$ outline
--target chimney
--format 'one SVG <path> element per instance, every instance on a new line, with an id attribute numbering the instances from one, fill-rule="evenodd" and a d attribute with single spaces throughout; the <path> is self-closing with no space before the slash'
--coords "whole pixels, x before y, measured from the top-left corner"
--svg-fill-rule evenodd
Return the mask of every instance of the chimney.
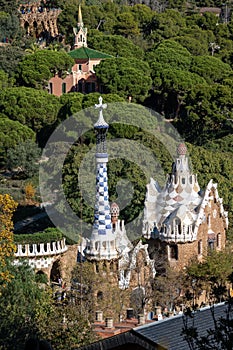
<path id="1" fill-rule="evenodd" d="M 107 317 L 105 320 L 105 324 L 106 328 L 113 328 L 113 318 L 111 317 Z"/>
<path id="2" fill-rule="evenodd" d="M 138 324 L 141 325 L 145 324 L 145 319 L 144 314 L 138 314 Z"/>
<path id="3" fill-rule="evenodd" d="M 98 322 L 102 322 L 103 320 L 103 312 L 101 311 L 96 311 L 96 321 Z"/>
<path id="4" fill-rule="evenodd" d="M 125 318 L 129 319 L 132 319 L 134 315 L 134 312 L 132 308 L 128 308 L 126 311 L 127 313 L 127 317 Z"/>
<path id="5" fill-rule="evenodd" d="M 156 306 L 155 308 L 155 312 L 157 316 L 161 314 L 162 312 L 162 308 L 160 306 Z"/>

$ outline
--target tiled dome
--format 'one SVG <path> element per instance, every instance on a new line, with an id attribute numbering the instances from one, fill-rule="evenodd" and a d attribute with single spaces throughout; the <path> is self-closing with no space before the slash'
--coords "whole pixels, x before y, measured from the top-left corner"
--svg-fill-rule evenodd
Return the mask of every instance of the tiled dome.
<path id="1" fill-rule="evenodd" d="M 120 210 L 118 204 L 117 206 L 117 202 L 116 204 L 115 202 L 111 204 L 110 208 L 110 212 L 112 216 L 119 215 Z"/>
<path id="2" fill-rule="evenodd" d="M 180 143 L 177 148 L 177 151 L 178 155 L 186 155 L 187 151 L 186 145 L 184 143 Z"/>

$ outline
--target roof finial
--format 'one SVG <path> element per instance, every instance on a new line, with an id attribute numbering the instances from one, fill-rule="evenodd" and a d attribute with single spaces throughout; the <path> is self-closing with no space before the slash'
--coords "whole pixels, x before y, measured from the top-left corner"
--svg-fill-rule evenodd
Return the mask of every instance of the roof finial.
<path id="1" fill-rule="evenodd" d="M 103 117 L 103 109 L 106 109 L 107 108 L 107 104 L 103 104 L 103 99 L 100 95 L 99 100 L 99 104 L 95 104 L 95 108 L 97 109 L 98 107 L 99 111 L 99 118 L 98 120 L 94 125 L 95 128 L 108 128 L 108 124 L 105 121 Z"/>
<path id="2" fill-rule="evenodd" d="M 78 16 L 78 25 L 79 27 L 83 27 L 83 22 L 82 17 L 81 6 L 79 3 Z"/>
<path id="3" fill-rule="evenodd" d="M 187 148 L 185 144 L 186 143 L 180 143 L 177 148 L 177 152 L 178 156 L 185 156 L 187 152 Z"/>

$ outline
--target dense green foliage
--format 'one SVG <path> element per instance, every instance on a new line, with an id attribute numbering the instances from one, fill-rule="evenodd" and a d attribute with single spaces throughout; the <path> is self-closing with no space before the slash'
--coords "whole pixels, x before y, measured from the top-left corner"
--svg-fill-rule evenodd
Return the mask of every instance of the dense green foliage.
<path id="1" fill-rule="evenodd" d="M 54 349 L 61 350 L 65 348 L 70 349 L 74 349 L 89 342 L 94 341 L 94 336 L 87 318 L 82 313 L 78 302 L 59 304 L 53 297 L 52 290 L 44 285 L 44 289 L 36 281 L 46 280 L 46 276 L 42 278 L 35 274 L 33 270 L 25 262 L 17 266 L 10 264 L 8 265 L 13 276 L 13 280 L 1 291 L 0 305 L 1 309 L 0 318 L 0 348 L 6 350 L 15 350 L 32 349 L 32 343 L 35 347 L 36 340 L 40 340 L 42 346 L 44 338 L 51 343 Z M 27 347 L 24 346 L 27 342 Z"/>
<path id="2" fill-rule="evenodd" d="M 103 61 L 95 68 L 97 77 L 104 88 L 104 93 L 112 93 L 118 94 L 126 99 L 131 96 L 134 102 L 138 101 L 142 102 L 148 95 L 148 91 L 151 87 L 150 69 L 148 64 L 144 62 L 134 59 L 117 58 Z"/>
<path id="3" fill-rule="evenodd" d="M 20 84 L 30 87 L 37 88 L 47 87 L 48 81 L 54 74 L 58 74 L 59 76 L 66 75 L 66 72 L 70 70 L 74 62 L 72 58 L 65 52 L 61 51 L 44 50 L 40 50 L 36 52 L 25 56 L 19 64 L 17 68 L 16 77 Z"/>
<path id="4" fill-rule="evenodd" d="M 38 171 L 39 167 L 39 163 L 38 162 L 41 154 L 41 150 L 40 149 L 35 142 L 33 142 L 29 140 L 25 141 L 25 143 L 22 139 L 15 147 L 11 148 L 8 149 L 7 154 L 7 164 L 9 169 L 13 170 L 18 169 L 18 173 L 19 172 L 28 178 L 30 178 L 34 176 Z"/>
<path id="5" fill-rule="evenodd" d="M 136 148 L 130 148 L 126 141 L 115 158 L 109 160 L 108 169 L 110 201 L 118 201 L 124 203 L 120 215 L 126 224 L 134 222 L 134 227 L 126 230 L 131 239 L 135 238 L 136 229 L 141 233 L 141 220 L 148 174 L 138 164 L 146 166 L 143 146 L 149 149 L 165 174 L 170 172 L 172 160 L 167 148 L 171 135 L 161 144 L 158 134 L 163 135 L 164 123 L 156 122 L 150 124 L 151 113 L 138 113 L 139 109 L 128 103 L 116 104 L 127 101 L 130 96 L 133 102 L 140 103 L 161 113 L 165 125 L 173 125 L 184 140 L 189 142 L 188 147 L 193 170 L 197 174 L 200 186 L 204 189 L 210 179 L 217 183 L 219 194 L 223 199 L 224 208 L 229 212 L 230 228 L 228 232 L 229 241 L 233 239 L 233 98 L 233 22 L 231 18 L 217 18 L 213 13 L 204 13 L 201 17 L 196 6 L 223 6 L 216 0 L 204 0 L 187 4 L 182 0 L 172 0 L 160 2 L 145 0 L 143 5 L 134 1 L 119 1 L 86 0 L 82 8 L 84 24 L 88 29 L 88 47 L 110 54 L 114 57 L 102 62 L 94 69 L 104 95 L 104 103 L 117 102 L 114 106 L 109 106 L 108 111 L 121 115 L 119 123 L 111 124 L 108 133 L 108 143 L 115 139 L 134 140 L 142 150 L 141 158 L 135 160 Z M 19 167 L 27 178 L 37 174 L 39 149 L 37 145 L 44 146 L 51 133 L 60 123 L 81 110 L 98 104 L 99 93 L 84 94 L 72 92 L 58 98 L 47 93 L 48 80 L 56 74 L 63 78 L 74 63 L 64 50 L 68 47 L 55 41 L 42 50 L 19 26 L 16 1 L 0 0 L 0 41 L 4 42 L 0 49 L 0 148 L 2 163 L 7 171 Z M 23 348 L 26 338 L 32 336 L 49 340 L 55 349 L 74 349 L 94 339 L 87 318 L 87 313 L 93 305 L 93 300 L 82 298 L 86 311 L 80 304 L 78 293 L 71 295 L 76 304 L 70 304 L 68 299 L 57 307 L 49 292 L 38 288 L 37 282 L 46 282 L 46 276 L 36 276 L 27 265 L 14 266 L 10 265 L 14 279 L 0 295 L 0 346 L 5 350 Z M 89 224 L 93 222 L 93 195 L 89 182 L 81 189 L 79 174 L 82 163 L 87 153 L 95 147 L 95 135 L 89 124 L 90 120 L 80 113 L 80 124 L 90 127 L 68 152 L 63 168 L 63 188 L 68 202 L 76 214 Z M 187 269 L 185 277 L 189 288 L 193 288 L 191 302 L 195 301 L 196 296 L 204 287 L 208 289 L 210 301 L 222 301 L 226 296 L 226 281 L 232 273 L 232 256 L 224 252 L 207 256 L 203 264 L 194 264 Z M 63 10 L 58 20 L 59 31 L 66 39 L 66 44 L 73 44 L 73 27 L 77 25 L 78 0 L 47 1 L 48 8 L 60 6 Z M 185 283 L 167 269 L 167 280 L 160 275 L 157 279 L 157 293 L 154 300 L 168 307 L 173 307 L 178 300 L 177 290 Z M 55 228 L 34 234 L 15 235 L 15 243 L 30 244 L 48 243 L 61 239 L 63 235 Z M 58 156 L 50 159 L 48 177 L 56 176 Z M 89 163 L 88 176 L 94 187 L 93 163 Z M 89 269 L 86 282 L 91 285 L 95 279 Z M 74 283 L 80 283 L 78 267 L 73 275 Z M 160 181 L 162 177 L 156 170 L 156 179 Z M 140 118 L 140 126 L 131 125 Z M 58 206 L 62 211 L 64 202 L 59 201 Z M 75 237 L 79 237 L 75 222 Z M 59 143 L 57 152 L 63 151 Z M 73 130 L 68 135 L 72 141 Z M 5 187 L 6 181 L 2 177 L 2 182 Z M 64 129 L 62 135 L 67 136 Z"/>
<path id="6" fill-rule="evenodd" d="M 230 17 L 227 24 L 212 13 L 205 13 L 199 16 L 197 6 L 220 5 L 213 2 L 192 3 L 192 9 L 185 7 L 183 1 L 171 1 L 158 6 L 149 1 L 143 5 L 134 3 L 128 7 L 127 3 L 102 1 L 95 2 L 87 1 L 82 7 L 84 24 L 88 29 L 88 43 L 91 48 L 112 54 L 114 58 L 102 62 L 95 68 L 98 79 L 104 92 L 112 93 L 105 96 L 105 102 L 122 101 L 132 97 L 133 102 L 143 103 L 159 112 L 175 126 L 180 134 L 186 141 L 203 146 L 199 149 L 192 148 L 191 156 L 194 170 L 198 172 L 200 182 L 202 187 L 206 186 L 207 174 L 219 183 L 219 191 L 232 218 L 231 182 L 232 174 L 231 166 L 232 152 L 230 137 L 233 130 L 232 117 L 233 62 L 232 58 L 233 46 L 232 41 L 233 27 Z M 35 45 L 28 48 L 27 44 L 22 45 L 22 39 L 17 39 L 14 23 L 8 26 L 16 2 L 2 2 L 2 20 L 7 22 L 4 30 L 11 29 L 10 38 L 14 39 L 14 45 L 7 45 L 0 48 L 1 65 L 3 72 L 0 76 L 3 91 L 0 94 L 0 108 L 3 130 L 8 130 L 12 123 L 10 134 L 13 135 L 13 123 L 19 122 L 20 137 L 14 138 L 14 143 L 8 132 L 4 132 L 2 139 L 5 143 L 4 152 L 29 138 L 30 129 L 36 133 L 36 138 L 40 145 L 45 145 L 47 139 L 55 127 L 63 120 L 84 108 L 94 105 L 98 99 L 98 94 L 83 95 L 79 93 L 64 94 L 60 99 L 29 87 L 40 89 L 47 86 L 48 79 L 56 73 L 62 76 L 71 66 L 73 62 L 64 51 L 41 50 Z M 55 3 L 49 2 L 48 6 L 60 6 L 62 10 L 58 23 L 60 33 L 65 34 L 68 43 L 73 44 L 73 27 L 77 24 L 78 1 L 61 1 Z M 113 178 L 109 178 L 111 198 L 116 198 L 116 192 L 111 187 L 124 172 L 132 167 L 136 183 L 140 184 L 135 201 L 142 202 L 145 194 L 143 175 L 136 166 L 119 159 L 109 163 L 109 171 Z M 75 191 L 70 191 L 65 184 L 69 199 L 74 207 L 79 208 L 79 200 L 74 198 Z M 70 165 L 68 183 L 74 181 L 75 168 Z M 94 135 L 85 138 L 85 143 L 93 145 Z M 86 218 L 90 223 L 92 216 L 92 211 L 87 208 Z M 125 137 L 124 129 L 120 127 L 116 137 Z M 163 154 L 166 163 L 165 172 L 169 171 L 169 159 Z M 135 215 L 127 211 L 122 215 L 132 219 Z M 12 87 L 15 81 L 8 77 L 13 75 L 17 80 L 18 87 Z M 221 152 L 228 152 L 226 157 L 221 160 Z M 118 166 L 122 170 L 113 175 Z M 67 179 L 66 169 L 63 178 Z M 148 145 L 153 148 L 151 140 Z M 137 132 L 133 135 L 137 140 Z M 221 166 L 216 165 L 221 162 Z"/>
<path id="7" fill-rule="evenodd" d="M 233 261 L 231 249 L 227 249 L 224 251 L 219 252 L 213 251 L 209 252 L 202 263 L 194 262 L 187 268 L 186 272 L 188 277 L 191 281 L 195 281 L 195 299 L 197 299 L 198 293 L 202 290 L 206 290 L 206 301 L 213 303 L 218 303 L 226 299 L 228 295 L 229 291 L 229 283 L 231 280 L 233 271 L 232 267 Z"/>
<path id="8" fill-rule="evenodd" d="M 4 72 L 6 71 L 0 70 L 0 90 L 1 90 L 5 88 L 12 87 L 14 83 L 14 79 L 9 77 L 8 73 Z"/>
<path id="9" fill-rule="evenodd" d="M 0 306 L 1 306 L 0 321 L 0 348 L 5 350 L 12 349 L 23 349 L 25 341 L 29 335 L 36 336 L 41 325 L 45 322 L 46 318 L 50 312 L 51 308 L 48 301 L 49 294 L 39 288 L 35 280 L 35 275 L 31 268 L 26 264 L 20 264 L 19 267 L 9 263 L 9 267 L 13 276 L 12 282 L 8 283 L 7 287 L 1 291 Z"/>
<path id="10" fill-rule="evenodd" d="M 49 243 L 58 241 L 62 239 L 62 234 L 59 230 L 51 228 L 49 228 L 41 232 L 40 232 L 32 234 L 21 234 L 17 235 L 17 234 L 14 235 L 14 239 L 15 243 L 20 244 L 30 244 Z"/>
<path id="11" fill-rule="evenodd" d="M 14 73 L 18 65 L 25 53 L 21 48 L 22 47 L 14 46 L 2 46 L 4 47 L 0 47 L 0 69 L 3 70 L 11 76 L 15 74 Z"/>
<path id="12" fill-rule="evenodd" d="M 134 44 L 133 43 L 133 42 L 119 35 L 103 35 L 103 34 L 99 32 L 94 35 L 92 34 L 90 38 L 88 40 L 88 46 L 111 55 L 115 57 L 123 57 L 127 59 L 132 58 L 143 59 L 144 55 L 144 51 L 138 46 Z"/>
<path id="13" fill-rule="evenodd" d="M 19 143 L 24 142 L 27 140 L 34 140 L 35 142 L 35 134 L 28 126 L 24 125 L 17 121 L 9 119 L 9 118 L 3 116 L 2 119 L 0 116 L 0 152 L 6 151 L 10 149 L 11 148 L 16 147 Z"/>
<path id="14" fill-rule="evenodd" d="M 45 126 L 49 125 L 55 122 L 56 120 L 60 105 L 57 97 L 48 95 L 47 91 L 42 91 L 31 88 L 23 87 L 15 87 L 11 88 L 5 89 L 0 93 L 0 110 L 1 116 L 10 118 L 12 120 L 16 120 L 37 132 Z"/>
<path id="15" fill-rule="evenodd" d="M 4 12 L 1 11 L 0 14 L 0 35 L 1 41 L 10 42 L 12 42 L 15 37 L 20 34 L 22 34 L 22 29 L 20 28 L 19 19 L 15 14 L 11 14 Z"/>

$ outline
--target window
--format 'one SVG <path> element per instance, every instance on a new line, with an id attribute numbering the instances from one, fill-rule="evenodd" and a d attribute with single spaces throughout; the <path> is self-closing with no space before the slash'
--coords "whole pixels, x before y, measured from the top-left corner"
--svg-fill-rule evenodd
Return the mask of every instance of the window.
<path id="1" fill-rule="evenodd" d="M 202 253 L 202 240 L 199 240 L 198 243 L 198 255 L 201 255 Z"/>
<path id="2" fill-rule="evenodd" d="M 82 65 L 80 64 L 79 63 L 78 68 L 81 72 L 82 70 Z"/>
<path id="3" fill-rule="evenodd" d="M 103 300 L 103 292 L 101 291 L 100 290 L 97 294 L 97 299 L 98 301 Z"/>
<path id="4" fill-rule="evenodd" d="M 110 271 L 113 272 L 114 270 L 114 262 L 111 261 L 110 264 Z"/>
<path id="5" fill-rule="evenodd" d="M 175 244 L 171 244 L 170 247 L 170 259 L 178 260 L 178 246 Z"/>
<path id="6" fill-rule="evenodd" d="M 221 233 L 218 233 L 217 236 L 217 247 L 220 248 L 221 248 Z"/>
<path id="7" fill-rule="evenodd" d="M 88 82 L 86 83 L 85 84 L 85 91 L 86 93 L 95 92 L 95 83 L 94 82 L 90 83 L 92 82 Z"/>
<path id="8" fill-rule="evenodd" d="M 209 228 L 211 224 L 211 218 L 210 214 L 208 214 L 207 219 L 207 223 Z"/>
<path id="9" fill-rule="evenodd" d="M 52 94 L 53 94 L 53 83 L 50 82 L 49 85 L 49 93 Z"/>
<path id="10" fill-rule="evenodd" d="M 215 240 L 211 238 L 212 239 L 208 239 L 208 246 L 209 250 L 214 250 L 215 246 Z"/>
<path id="11" fill-rule="evenodd" d="M 79 81 L 78 84 L 78 90 L 79 92 L 83 92 L 83 85 L 81 81 Z"/>
<path id="12" fill-rule="evenodd" d="M 175 223 L 175 230 L 176 234 L 180 234 L 179 235 L 181 234 L 181 220 L 179 219 L 175 219 L 174 225 Z"/>
<path id="13" fill-rule="evenodd" d="M 185 184 L 185 178 L 182 178 L 182 184 Z"/>
<path id="14" fill-rule="evenodd" d="M 62 83 L 62 93 L 66 93 L 66 83 Z"/>

